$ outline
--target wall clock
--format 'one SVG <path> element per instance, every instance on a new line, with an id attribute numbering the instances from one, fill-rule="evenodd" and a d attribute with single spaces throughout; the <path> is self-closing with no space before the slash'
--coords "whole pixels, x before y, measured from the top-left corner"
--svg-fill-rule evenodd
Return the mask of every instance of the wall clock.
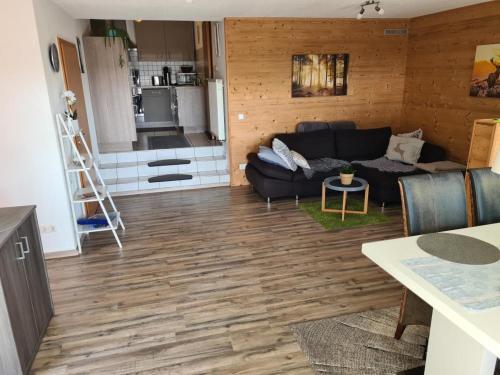
<path id="1" fill-rule="evenodd" d="M 51 66 L 54 72 L 59 72 L 60 64 L 59 60 L 59 56 L 57 47 L 55 43 L 52 43 L 49 47 L 49 58 Z"/>

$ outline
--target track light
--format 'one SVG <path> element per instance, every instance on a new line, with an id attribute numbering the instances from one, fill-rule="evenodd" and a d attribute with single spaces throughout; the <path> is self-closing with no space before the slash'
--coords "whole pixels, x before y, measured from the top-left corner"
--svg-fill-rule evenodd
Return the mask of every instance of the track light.
<path id="1" fill-rule="evenodd" d="M 360 20 L 363 18 L 363 15 L 365 11 L 364 7 L 362 7 L 357 15 L 357 19 Z"/>
<path id="2" fill-rule="evenodd" d="M 374 5 L 375 6 L 374 8 L 377 13 L 381 16 L 384 14 L 384 10 L 380 5 L 380 1 L 376 0 L 368 0 L 360 4 L 361 8 L 359 12 L 356 17 L 359 20 L 361 20 L 365 11 L 365 7 Z"/>

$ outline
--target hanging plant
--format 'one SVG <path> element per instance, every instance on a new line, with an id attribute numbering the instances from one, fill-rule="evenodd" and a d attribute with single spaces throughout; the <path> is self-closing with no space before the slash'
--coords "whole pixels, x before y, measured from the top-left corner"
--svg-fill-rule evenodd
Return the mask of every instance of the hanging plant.
<path id="1" fill-rule="evenodd" d="M 120 29 L 115 27 L 113 21 L 109 21 L 111 22 L 106 22 L 105 32 L 105 36 L 104 40 L 106 47 L 109 43 L 110 48 L 112 42 L 115 43 L 117 38 L 122 41 L 124 50 L 127 50 L 132 43 L 128 35 L 127 31 Z M 125 60 L 122 54 L 120 52 L 119 60 L 119 64 L 122 69 L 125 65 Z"/>

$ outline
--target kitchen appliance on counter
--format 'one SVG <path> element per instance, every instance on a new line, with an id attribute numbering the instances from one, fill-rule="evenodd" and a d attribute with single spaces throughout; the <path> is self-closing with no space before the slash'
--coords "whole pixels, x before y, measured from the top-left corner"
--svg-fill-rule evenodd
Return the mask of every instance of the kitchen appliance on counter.
<path id="1" fill-rule="evenodd" d="M 196 73 L 188 73 L 178 72 L 176 76 L 176 84 L 179 85 L 197 85 L 198 81 L 198 74 Z"/>
<path id="2" fill-rule="evenodd" d="M 164 80 L 163 76 L 155 75 L 154 75 L 150 78 L 152 78 L 152 86 L 164 86 Z"/>
<path id="3" fill-rule="evenodd" d="M 164 84 L 165 86 L 169 86 L 172 84 L 171 80 L 170 71 L 168 67 L 166 66 L 164 66 L 162 70 L 163 70 L 163 78 Z"/>

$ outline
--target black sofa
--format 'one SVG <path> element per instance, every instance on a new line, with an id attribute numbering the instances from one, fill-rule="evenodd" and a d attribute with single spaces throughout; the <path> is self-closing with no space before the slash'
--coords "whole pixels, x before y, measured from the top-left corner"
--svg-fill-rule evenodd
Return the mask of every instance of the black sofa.
<path id="1" fill-rule="evenodd" d="M 392 132 L 390 127 L 371 129 L 327 129 L 297 133 L 277 134 L 275 137 L 281 140 L 291 149 L 301 154 L 308 160 L 327 157 L 349 161 L 360 160 L 373 160 L 385 155 Z M 294 172 L 260 160 L 255 152 L 248 155 L 248 161 L 245 171 L 247 179 L 253 187 L 262 197 L 270 199 L 293 197 L 317 196 L 321 194 L 321 183 L 327 177 L 336 175 L 340 172 L 335 170 L 327 173 L 316 173 L 311 179 L 307 179 L 300 167 Z M 381 204 L 400 203 L 400 196 L 398 178 L 402 176 L 427 173 L 419 169 L 410 173 L 395 173 L 385 172 L 355 164 L 356 176 L 366 179 L 370 185 L 370 198 Z M 426 142 L 423 146 L 419 162 L 424 163 L 446 160 L 446 152 L 440 147 Z"/>

